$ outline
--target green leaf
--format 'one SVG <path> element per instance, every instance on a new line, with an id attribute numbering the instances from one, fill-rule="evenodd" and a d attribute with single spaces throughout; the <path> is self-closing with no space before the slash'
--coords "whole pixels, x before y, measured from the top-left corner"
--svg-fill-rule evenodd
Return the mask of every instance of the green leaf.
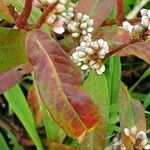
<path id="1" fill-rule="evenodd" d="M 125 136 L 124 132 L 124 128 L 128 128 L 131 129 L 131 128 L 136 126 L 138 131 L 146 131 L 146 120 L 144 114 L 144 110 L 141 103 L 138 101 L 133 100 L 130 96 L 128 92 L 127 87 L 122 83 L 120 84 L 119 101 L 119 109 L 120 123 L 122 134 L 122 140 L 125 145 L 125 146 L 127 149 L 131 149 L 132 145 L 132 144 L 131 140 L 127 137 Z"/>
<path id="2" fill-rule="evenodd" d="M 149 93 L 146 98 L 145 97 L 144 104 L 143 105 L 145 109 L 150 105 L 150 91 Z"/>
<path id="3" fill-rule="evenodd" d="M 104 74 L 100 76 L 94 73 L 96 72 L 92 71 L 91 71 L 87 79 L 83 84 L 83 89 L 91 96 L 93 101 L 96 105 L 98 108 L 99 113 L 102 114 L 103 118 L 103 123 L 94 131 L 88 134 L 86 138 L 81 147 L 82 147 L 82 149 L 90 150 L 95 148 L 95 150 L 104 149 L 105 145 L 107 130 L 108 119 L 109 111 L 109 106 L 110 100 L 109 102 L 108 87 L 106 78 Z"/>
<path id="4" fill-rule="evenodd" d="M 2 134 L 0 132 L 0 146 L 1 150 L 9 150 L 9 148 Z"/>
<path id="5" fill-rule="evenodd" d="M 4 71 L 12 68 L 17 66 L 18 65 L 26 63 L 28 60 L 27 53 L 25 49 L 25 39 L 26 33 L 22 31 L 14 29 L 2 28 L 0 28 L 0 35 L 3 35 L 1 36 L 0 37 L 0 71 Z"/>
<path id="6" fill-rule="evenodd" d="M 38 150 L 43 150 L 43 148 L 39 137 L 36 130 L 35 123 L 33 118 L 32 113 L 30 109 L 22 92 L 19 86 L 20 85 L 17 85 L 15 86 L 6 92 L 5 91 L 4 95 L 6 98 L 8 102 L 18 117 L 21 121 L 27 131 L 36 145 Z"/>
<path id="7" fill-rule="evenodd" d="M 6 131 L 7 134 L 13 145 L 13 150 L 24 150 L 24 148 L 19 144 L 18 143 L 15 136 L 9 129 L 5 128 L 2 130 Z"/>
<path id="8" fill-rule="evenodd" d="M 0 3 L 0 19 L 4 19 L 9 22 L 13 23 L 14 22 L 13 19 L 10 14 L 5 2 L 3 1 L 5 0 L 1 0 Z"/>
<path id="9" fill-rule="evenodd" d="M 130 92 L 134 92 L 133 91 L 141 81 L 145 79 L 146 77 L 150 76 L 150 68 L 148 68 L 140 77 L 138 80 L 138 81 L 135 82 L 129 89 Z"/>

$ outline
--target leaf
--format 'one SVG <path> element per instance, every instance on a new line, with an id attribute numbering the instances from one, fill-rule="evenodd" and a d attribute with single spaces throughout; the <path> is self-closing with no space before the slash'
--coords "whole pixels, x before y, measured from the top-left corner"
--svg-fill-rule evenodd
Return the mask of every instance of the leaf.
<path id="1" fill-rule="evenodd" d="M 87 0 L 79 0 L 75 10 L 76 15 L 79 12 L 83 13 L 81 14 L 86 14 L 90 16 L 90 17 L 94 19 L 94 26 L 95 32 L 99 26 L 100 28 L 100 26 L 106 18 L 111 12 L 116 3 L 116 0 L 88 0 L 88 3 Z"/>
<path id="2" fill-rule="evenodd" d="M 105 73 L 107 80 L 108 84 L 110 101 L 110 105 L 115 104 L 119 103 L 118 102 L 118 96 L 120 83 L 121 75 L 121 65 L 120 58 L 118 57 L 111 57 L 109 60 L 107 65 L 109 65 L 105 67 L 107 67 L 107 69 Z M 110 116 L 113 116 L 114 114 L 115 113 L 111 113 Z M 117 113 L 116 111 L 115 115 Z"/>
<path id="3" fill-rule="evenodd" d="M 0 94 L 1 94 L 6 91 L 20 81 L 20 80 L 23 75 L 32 71 L 32 66 L 29 62 L 28 64 L 21 65 L 17 67 L 10 70 L 6 71 L 0 73 L 0 84 L 1 82 L 0 87 Z"/>
<path id="4" fill-rule="evenodd" d="M 4 19 L 9 22 L 13 23 L 14 22 L 13 19 L 10 14 L 6 4 L 4 1 L 5 0 L 1 0 L 0 3 L 0 19 Z"/>
<path id="5" fill-rule="evenodd" d="M 99 39 L 101 38 L 105 40 L 109 43 L 110 49 L 110 51 L 112 51 L 116 48 L 130 41 L 130 36 L 128 32 L 121 28 L 117 26 L 113 26 L 111 27 L 103 27 L 97 30 L 94 35 L 93 34 L 94 39 Z M 149 65 L 150 63 L 150 43 L 149 39 L 143 42 L 137 42 L 128 46 L 127 46 L 118 52 L 114 54 L 118 56 L 123 56 L 134 55 L 142 59 L 148 63 Z"/>
<path id="6" fill-rule="evenodd" d="M 26 41 L 26 47 L 29 53 L 29 57 L 31 62 L 35 67 L 35 82 L 39 91 L 41 97 L 46 107 L 53 118 L 70 137 L 78 138 L 83 132 L 95 127 L 101 120 L 94 105 L 91 101 L 91 98 L 84 93 L 81 89 L 80 76 L 75 65 L 70 59 L 69 57 L 63 50 L 56 41 L 46 34 L 38 30 L 30 33 L 29 34 Z"/>
<path id="7" fill-rule="evenodd" d="M 63 132 L 62 130 L 51 117 L 42 101 L 38 92 L 38 90 L 35 84 L 33 84 L 29 91 L 28 96 L 28 100 L 30 107 L 33 111 L 35 115 L 36 120 L 38 120 L 38 123 L 42 121 L 42 117 L 43 119 L 44 124 L 46 131 L 47 139 L 53 141 L 57 142 L 62 143 L 64 138 L 65 138 L 65 133 L 61 133 Z"/>
<path id="8" fill-rule="evenodd" d="M 118 54 L 121 55 L 128 56 L 126 55 L 131 55 L 131 54 L 136 56 L 142 59 L 148 63 L 149 65 L 150 63 L 150 43 L 149 41 L 146 41 L 142 42 L 138 42 L 134 44 L 128 46 L 121 50 Z"/>
<path id="9" fill-rule="evenodd" d="M 9 103 L 16 114 L 21 121 L 28 133 L 31 137 L 37 147 L 38 150 L 43 150 L 43 146 L 42 145 L 39 137 L 36 130 L 35 123 L 33 118 L 32 113 L 24 96 L 19 86 L 20 85 L 17 85 L 15 86 L 8 91 L 4 93 L 4 95 L 8 102 Z"/>
<path id="10" fill-rule="evenodd" d="M 122 28 L 119 27 L 115 25 L 113 26 L 108 26 L 99 28 L 94 34 L 93 37 L 95 39 L 102 39 L 106 40 L 109 44 L 110 50 L 111 52 L 114 48 L 118 47 L 127 42 L 131 39 L 130 38 L 129 32 L 128 32 Z"/>
<path id="11" fill-rule="evenodd" d="M 4 130 L 7 134 L 12 143 L 13 147 L 14 150 L 24 150 L 24 149 L 20 144 L 19 145 L 15 136 L 9 129 L 5 128 L 4 129 Z"/>
<path id="12" fill-rule="evenodd" d="M 0 132 L 0 142 L 1 150 L 9 150 L 9 148 L 2 134 Z"/>
<path id="13" fill-rule="evenodd" d="M 26 33 L 20 30 L 15 29 L 1 28 L 0 29 L 0 35 L 3 35 L 1 36 L 0 37 L 0 71 L 4 71 L 12 68 L 17 66 L 18 65 L 26 63 L 28 61 L 26 49 L 25 51 L 25 39 Z"/>
<path id="14" fill-rule="evenodd" d="M 144 101 L 144 104 L 143 105 L 145 109 L 150 105 L 150 91 Z"/>
<path id="15" fill-rule="evenodd" d="M 119 101 L 119 108 L 120 124 L 122 132 L 122 140 L 125 145 L 125 146 L 127 149 L 131 149 L 132 145 L 132 144 L 129 138 L 127 138 L 124 134 L 124 128 L 128 128 L 131 129 L 131 128 L 136 126 L 139 132 L 140 131 L 146 131 L 146 120 L 144 114 L 144 110 L 141 103 L 138 101 L 133 100 L 130 96 L 127 90 L 127 87 L 122 83 L 120 84 Z"/>
<path id="16" fill-rule="evenodd" d="M 148 68 L 140 77 L 138 80 L 139 81 L 137 81 L 130 87 L 129 91 L 132 92 L 133 92 L 133 91 L 137 86 L 138 85 L 140 84 L 138 83 L 142 83 L 140 82 L 146 78 L 146 77 L 150 76 L 150 68 Z"/>
<path id="17" fill-rule="evenodd" d="M 83 88 L 92 98 L 92 99 L 98 108 L 99 114 L 102 114 L 103 118 L 103 122 L 97 129 L 92 132 L 88 134 L 87 135 L 82 145 L 81 144 L 81 149 L 84 150 L 95 150 L 104 149 L 105 145 L 106 137 L 107 133 L 107 129 L 109 110 L 109 106 L 110 100 L 109 102 L 108 87 L 106 77 L 107 76 L 103 75 L 100 76 L 94 73 L 96 72 L 92 71 L 91 71 L 87 79 L 83 84 Z"/>

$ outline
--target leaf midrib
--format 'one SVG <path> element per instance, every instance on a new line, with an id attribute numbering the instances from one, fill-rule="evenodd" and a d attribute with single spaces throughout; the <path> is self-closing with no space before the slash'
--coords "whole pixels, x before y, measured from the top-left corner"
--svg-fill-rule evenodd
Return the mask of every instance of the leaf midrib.
<path id="1" fill-rule="evenodd" d="M 71 108 L 72 110 L 76 115 L 79 119 L 81 123 L 83 126 L 84 129 L 85 127 L 85 130 L 89 130 L 88 129 L 84 123 L 82 121 L 79 115 L 78 114 L 68 101 L 67 97 L 66 97 L 63 89 L 60 82 L 59 77 L 57 74 L 57 72 L 54 65 L 53 64 L 52 60 L 50 59 L 48 55 L 43 46 L 37 38 L 32 34 L 33 39 L 37 42 L 38 46 L 42 49 L 48 60 L 48 61 L 52 67 L 53 70 L 55 75 L 55 79 L 57 84 L 59 88 L 62 92 L 62 95 L 64 99 L 68 104 Z"/>

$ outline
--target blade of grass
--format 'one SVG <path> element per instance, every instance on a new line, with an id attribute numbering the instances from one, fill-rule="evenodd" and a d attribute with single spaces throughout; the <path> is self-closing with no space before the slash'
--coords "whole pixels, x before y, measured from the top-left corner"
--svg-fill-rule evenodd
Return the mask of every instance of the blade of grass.
<path id="1" fill-rule="evenodd" d="M 150 92 L 149 92 L 145 100 L 144 101 L 144 105 L 143 103 L 144 109 L 148 109 L 147 108 L 150 104 Z"/>
<path id="2" fill-rule="evenodd" d="M 6 92 L 5 91 L 4 95 L 8 102 L 9 103 L 16 114 L 21 121 L 27 131 L 35 143 L 37 147 L 38 150 L 43 150 L 43 145 L 42 147 L 41 141 L 36 130 L 35 123 L 33 118 L 32 113 L 29 107 L 25 97 L 24 96 L 22 91 L 18 84 L 12 88 Z"/>
<path id="3" fill-rule="evenodd" d="M 140 76 L 141 77 L 137 80 L 139 81 L 137 81 L 129 88 L 129 92 L 132 92 L 136 87 L 139 83 L 147 77 L 150 76 L 150 68 L 149 68 L 142 74 L 144 75 Z"/>
<path id="4" fill-rule="evenodd" d="M 15 136 L 9 129 L 5 128 L 6 129 L 3 129 L 7 134 L 11 141 L 13 145 L 13 149 L 16 150 L 24 150 L 24 148 L 20 145 L 18 143 Z"/>
<path id="5" fill-rule="evenodd" d="M 2 134 L 0 132 L 0 144 L 1 150 L 9 150 L 9 148 Z"/>

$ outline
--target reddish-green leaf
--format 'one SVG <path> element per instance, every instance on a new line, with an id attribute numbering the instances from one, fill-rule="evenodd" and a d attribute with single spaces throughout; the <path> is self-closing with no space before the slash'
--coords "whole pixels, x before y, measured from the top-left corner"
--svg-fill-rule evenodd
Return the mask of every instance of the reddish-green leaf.
<path id="1" fill-rule="evenodd" d="M 129 32 L 128 32 L 122 28 L 121 28 L 117 26 L 105 26 L 107 27 L 102 27 L 97 30 L 94 34 L 94 36 L 93 34 L 94 39 L 99 39 L 101 38 L 105 40 L 109 43 L 110 49 L 111 50 L 112 50 L 117 47 L 118 47 L 123 44 L 129 41 L 130 39 L 130 37 Z"/>
<path id="2" fill-rule="evenodd" d="M 6 4 L 4 1 L 5 0 L 0 0 L 0 19 L 5 19 L 7 21 L 12 23 L 13 21 L 13 19 L 10 14 Z"/>
<path id="3" fill-rule="evenodd" d="M 112 51 L 116 49 L 118 47 L 130 41 L 131 36 L 130 38 L 129 32 L 125 31 L 124 29 L 117 26 L 113 26 L 109 27 L 103 27 L 97 30 L 93 36 L 94 36 L 94 39 L 99 39 L 101 38 L 105 40 L 109 43 L 110 49 L 110 51 Z M 115 55 L 123 56 L 134 55 L 142 59 L 148 63 L 150 64 L 150 42 L 148 39 L 147 41 L 141 42 L 137 42 L 131 45 L 127 46 L 121 50 L 117 53 Z"/>
<path id="4" fill-rule="evenodd" d="M 94 29 L 96 30 L 103 22 L 112 10 L 116 2 L 116 0 L 87 0 L 89 1 L 85 0 L 79 0 L 78 3 L 78 4 L 75 11 L 76 15 L 78 12 L 82 12 L 81 13 L 89 15 L 90 17 L 94 19 Z"/>
<path id="5" fill-rule="evenodd" d="M 38 96 L 34 86 L 31 86 L 31 87 L 28 92 L 28 98 L 27 96 L 28 103 L 34 115 L 35 121 L 37 125 L 37 126 L 41 124 L 42 120 L 42 116 L 40 108 L 38 101 Z"/>
<path id="6" fill-rule="evenodd" d="M 27 53 L 25 49 L 25 42 L 26 32 L 20 30 L 9 28 L 0 28 L 0 71 L 4 71 L 10 69 L 19 65 L 24 64 L 28 62 Z"/>
<path id="7" fill-rule="evenodd" d="M 10 88 L 14 86 L 18 81 L 19 83 L 19 81 L 23 75 L 32 71 L 32 65 L 28 63 L 29 64 L 21 65 L 19 66 L 10 70 L 4 72 L 0 72 L 0 94 L 1 94 L 6 91 Z"/>
<path id="8" fill-rule="evenodd" d="M 32 64 L 35 65 L 35 82 L 38 88 L 41 97 L 49 112 L 57 123 L 61 126 L 66 133 L 72 137 L 76 138 L 80 136 L 83 132 L 92 128 L 96 126 L 101 119 L 97 112 L 97 111 L 94 105 L 91 101 L 91 98 L 84 93 L 81 89 L 80 76 L 75 65 L 73 63 L 68 56 L 54 39 L 47 34 L 37 30 L 28 34 L 26 42 L 26 47 L 29 53 L 29 57 Z"/>
<path id="9" fill-rule="evenodd" d="M 146 41 L 142 42 L 138 42 L 134 44 L 128 46 L 123 49 L 118 53 L 117 54 L 125 56 L 130 55 L 131 55 L 131 54 L 136 56 L 142 59 L 148 63 L 149 65 L 150 63 L 150 43 L 149 41 Z"/>
<path id="10" fill-rule="evenodd" d="M 128 128 L 131 129 L 131 128 L 136 126 L 139 132 L 140 131 L 145 131 L 146 129 L 146 120 L 144 114 L 144 110 L 141 103 L 138 101 L 133 100 L 130 96 L 127 90 L 127 87 L 122 83 L 120 84 L 119 101 L 119 106 L 120 124 L 122 132 L 122 140 L 125 145 L 125 146 L 127 149 L 131 149 L 132 145 L 132 144 L 129 138 L 125 136 L 124 132 L 124 128 Z"/>

